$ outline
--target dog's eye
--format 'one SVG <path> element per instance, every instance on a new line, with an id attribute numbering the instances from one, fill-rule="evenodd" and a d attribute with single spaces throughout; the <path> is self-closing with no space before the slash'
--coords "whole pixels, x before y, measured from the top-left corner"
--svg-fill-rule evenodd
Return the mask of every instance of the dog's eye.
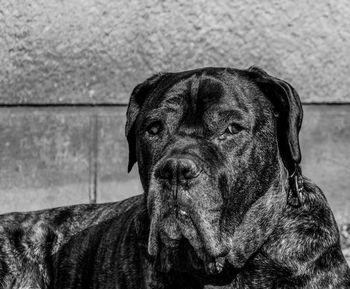
<path id="1" fill-rule="evenodd" d="M 161 130 L 161 124 L 159 122 L 155 122 L 151 124 L 147 127 L 146 131 L 148 134 L 153 136 L 159 134 Z"/>
<path id="2" fill-rule="evenodd" d="M 230 124 L 226 129 L 224 132 L 224 134 L 232 134 L 230 135 L 236 134 L 242 130 L 242 127 L 236 124 Z"/>

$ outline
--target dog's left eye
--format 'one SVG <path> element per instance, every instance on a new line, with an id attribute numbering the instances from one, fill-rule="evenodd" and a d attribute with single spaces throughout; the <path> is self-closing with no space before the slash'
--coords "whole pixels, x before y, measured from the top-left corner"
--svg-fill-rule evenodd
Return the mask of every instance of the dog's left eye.
<path id="1" fill-rule="evenodd" d="M 151 124 L 147 127 L 147 129 L 146 130 L 148 134 L 153 136 L 159 134 L 161 130 L 161 124 L 159 122 L 155 122 Z"/>
<path id="2" fill-rule="evenodd" d="M 236 134 L 242 130 L 242 127 L 236 124 L 230 124 L 226 129 L 224 132 L 224 134 L 232 134 L 230 135 Z"/>

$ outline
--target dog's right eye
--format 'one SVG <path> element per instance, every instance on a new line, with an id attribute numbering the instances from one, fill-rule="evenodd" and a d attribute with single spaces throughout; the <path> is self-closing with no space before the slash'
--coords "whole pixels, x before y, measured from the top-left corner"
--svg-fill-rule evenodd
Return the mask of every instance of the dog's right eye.
<path id="1" fill-rule="evenodd" d="M 146 129 L 146 132 L 150 135 L 152 136 L 157 135 L 160 133 L 161 129 L 161 124 L 158 122 L 153 122 L 155 123 L 151 123 Z"/>

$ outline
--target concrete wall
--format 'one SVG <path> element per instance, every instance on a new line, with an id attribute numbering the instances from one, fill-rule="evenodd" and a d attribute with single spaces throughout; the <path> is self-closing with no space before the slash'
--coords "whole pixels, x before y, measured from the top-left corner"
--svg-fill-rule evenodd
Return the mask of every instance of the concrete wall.
<path id="1" fill-rule="evenodd" d="M 350 102 L 350 6 L 348 0 L 301 1 L 285 0 L 278 1 L 262 0 L 228 0 L 214 1 L 196 0 L 192 1 L 180 0 L 118 0 L 0 0 L 0 98 L 3 103 L 35 102 L 50 103 L 104 102 L 125 103 L 132 88 L 146 77 L 161 70 L 180 70 L 203 66 L 224 66 L 247 67 L 253 64 L 261 66 L 270 72 L 292 82 L 299 91 L 304 102 Z"/>

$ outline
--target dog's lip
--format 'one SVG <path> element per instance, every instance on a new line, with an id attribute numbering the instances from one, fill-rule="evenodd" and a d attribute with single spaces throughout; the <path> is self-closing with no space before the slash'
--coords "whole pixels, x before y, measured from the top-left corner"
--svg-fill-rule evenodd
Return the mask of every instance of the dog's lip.
<path id="1" fill-rule="evenodd" d="M 225 259 L 223 258 L 217 258 L 212 262 L 208 263 L 207 268 L 206 268 L 208 273 L 212 275 L 219 274 L 223 271 L 225 265 Z"/>
<path id="2" fill-rule="evenodd" d="M 181 240 L 177 239 L 173 239 L 169 237 L 169 236 L 164 233 L 160 233 L 160 238 L 162 241 L 162 243 L 166 245 L 166 247 L 172 248 L 176 248 L 180 246 Z"/>
<path id="3" fill-rule="evenodd" d="M 202 249 L 202 250 L 196 253 L 200 260 L 201 259 L 205 268 L 206 273 L 210 274 L 211 275 L 219 274 L 224 270 L 226 262 L 226 258 L 224 257 L 215 257 L 217 258 L 211 257 L 212 256 L 206 254 L 203 248 Z"/>

